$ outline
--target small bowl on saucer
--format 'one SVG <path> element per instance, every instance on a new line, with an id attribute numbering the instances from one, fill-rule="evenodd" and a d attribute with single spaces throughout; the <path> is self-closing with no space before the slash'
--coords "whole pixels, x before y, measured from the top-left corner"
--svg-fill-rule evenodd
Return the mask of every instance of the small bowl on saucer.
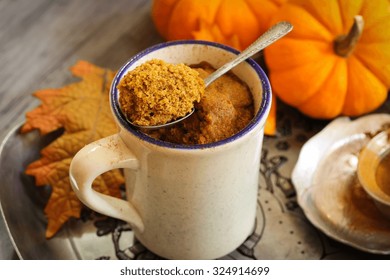
<path id="1" fill-rule="evenodd" d="M 359 155 L 358 166 L 357 170 L 358 178 L 363 188 L 372 199 L 377 207 L 386 217 L 390 219 L 390 130 L 385 130 L 374 136 L 362 150 Z"/>

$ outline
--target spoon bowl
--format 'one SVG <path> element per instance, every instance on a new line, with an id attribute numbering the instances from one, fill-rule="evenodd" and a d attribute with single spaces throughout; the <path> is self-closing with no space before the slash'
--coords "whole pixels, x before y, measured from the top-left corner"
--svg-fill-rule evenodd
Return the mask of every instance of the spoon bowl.
<path id="1" fill-rule="evenodd" d="M 189 113 L 182 117 L 169 122 L 164 124 L 149 126 L 143 126 L 132 123 L 126 116 L 126 120 L 134 127 L 139 128 L 137 129 L 155 130 L 172 126 L 188 118 L 195 112 L 195 108 L 193 108 Z"/>
<path id="2" fill-rule="evenodd" d="M 232 60 L 228 62 L 219 68 L 214 72 L 204 79 L 205 87 L 209 86 L 212 82 L 239 64 L 257 53 L 281 38 L 290 32 L 293 28 L 292 24 L 286 21 L 283 21 L 276 24 L 269 29 L 243 51 Z M 194 107 L 193 110 L 183 117 L 179 118 L 167 123 L 158 125 L 148 126 L 143 126 L 137 125 L 133 123 L 127 119 L 128 122 L 134 127 L 141 129 L 151 130 L 155 129 L 166 128 L 176 124 L 186 119 L 192 115 L 195 111 Z"/>

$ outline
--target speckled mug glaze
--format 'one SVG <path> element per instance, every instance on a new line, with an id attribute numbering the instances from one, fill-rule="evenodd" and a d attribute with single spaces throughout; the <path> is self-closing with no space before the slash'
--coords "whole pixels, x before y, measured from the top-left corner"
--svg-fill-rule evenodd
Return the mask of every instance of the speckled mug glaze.
<path id="1" fill-rule="evenodd" d="M 172 259 L 212 259 L 222 257 L 237 248 L 251 233 L 254 227 L 256 211 L 260 160 L 264 126 L 271 104 L 271 90 L 267 76 L 256 62 L 250 59 L 236 67 L 233 72 L 248 85 L 254 97 L 255 109 L 255 117 L 241 132 L 227 139 L 210 144 L 186 146 L 169 143 L 154 139 L 132 128 L 127 122 L 119 107 L 117 85 L 121 78 L 130 70 L 152 58 L 158 58 L 170 63 L 196 64 L 205 61 L 217 68 L 237 55 L 237 51 L 225 46 L 205 41 L 173 41 L 151 47 L 131 58 L 118 72 L 112 83 L 110 95 L 110 101 L 113 115 L 119 127 L 119 133 L 97 141 L 82 148 L 73 159 L 70 168 L 70 178 L 74 190 L 81 201 L 95 211 L 130 223 L 137 239 L 149 249 L 162 257 Z M 91 188 L 92 181 L 102 173 L 115 168 L 124 168 L 127 200 L 123 200 L 98 193 Z"/>

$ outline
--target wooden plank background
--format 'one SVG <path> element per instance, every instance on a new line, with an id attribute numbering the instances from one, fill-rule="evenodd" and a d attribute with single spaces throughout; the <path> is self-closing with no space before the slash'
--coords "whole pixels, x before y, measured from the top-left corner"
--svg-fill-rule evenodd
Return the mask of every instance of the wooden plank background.
<path id="1" fill-rule="evenodd" d="M 0 116 L 0 137 L 20 120 L 24 119 L 25 112 L 39 103 L 31 95 L 35 90 L 52 87 L 60 87 L 70 82 L 72 78 L 68 70 L 78 59 L 86 60 L 100 66 L 115 69 L 119 68 L 126 60 L 139 51 L 155 43 L 162 41 L 155 30 L 150 15 L 150 8 L 151 2 L 146 0 L 117 0 L 113 1 L 101 0 L 0 0 L 0 7 Z"/>

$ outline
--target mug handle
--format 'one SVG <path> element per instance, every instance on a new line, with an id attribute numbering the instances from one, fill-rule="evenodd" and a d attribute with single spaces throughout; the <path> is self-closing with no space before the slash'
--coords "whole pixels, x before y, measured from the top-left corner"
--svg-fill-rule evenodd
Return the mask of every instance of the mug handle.
<path id="1" fill-rule="evenodd" d="M 136 209 L 130 202 L 97 192 L 92 187 L 92 183 L 96 177 L 107 171 L 119 168 L 127 168 L 135 170 L 139 170 L 139 161 L 123 142 L 118 133 L 96 141 L 89 144 L 84 147 L 76 154 L 72 160 L 69 173 L 70 177 L 70 182 L 74 191 L 78 197 L 85 205 L 99 213 L 112 217 L 123 220 L 129 223 L 132 227 L 140 232 L 144 231 L 144 224 L 139 214 Z"/>

